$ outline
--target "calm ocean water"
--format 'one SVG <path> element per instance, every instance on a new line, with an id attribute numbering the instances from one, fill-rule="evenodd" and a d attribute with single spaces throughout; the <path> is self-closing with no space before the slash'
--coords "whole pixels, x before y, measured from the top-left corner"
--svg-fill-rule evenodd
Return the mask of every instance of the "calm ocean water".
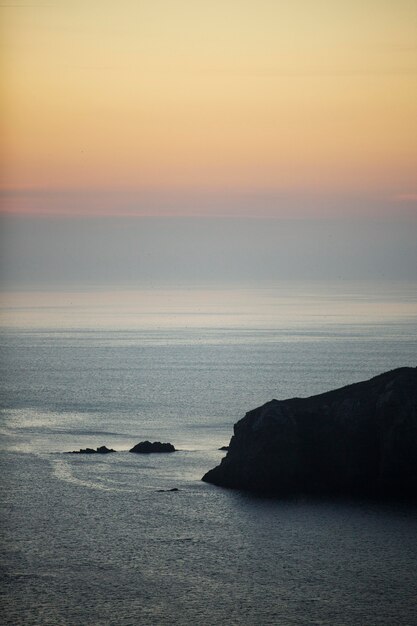
<path id="1" fill-rule="evenodd" d="M 249 625 L 324 624 L 329 625 L 417 624 L 417 510 L 412 506 L 345 501 L 271 500 L 217 488 L 199 481 L 204 473 L 222 459 L 218 447 L 229 442 L 234 423 L 247 411 L 275 397 L 307 396 L 364 379 L 394 367 L 417 364 L 417 285 L 384 283 L 286 284 L 260 289 L 33 292 L 2 295 L 1 415 L 3 623 L 16 625 Z M 176 454 L 145 457 L 128 453 L 129 448 L 142 439 L 170 441 L 180 450 Z M 101 445 L 115 448 L 120 453 L 106 456 L 63 455 L 65 451 Z M 158 492 L 175 487 L 179 492 Z"/>

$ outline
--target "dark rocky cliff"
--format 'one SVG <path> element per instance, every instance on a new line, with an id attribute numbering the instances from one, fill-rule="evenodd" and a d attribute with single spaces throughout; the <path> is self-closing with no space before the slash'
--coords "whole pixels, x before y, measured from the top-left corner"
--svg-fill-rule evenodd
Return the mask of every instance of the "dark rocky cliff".
<path id="1" fill-rule="evenodd" d="M 202 480 L 221 486 L 277 494 L 325 494 L 368 495 L 374 497 L 402 497 L 415 499 L 417 495 L 417 368 L 400 368 L 377 376 L 372 379 L 308 398 L 297 398 L 281 401 L 273 400 L 250 412 L 235 425 L 228 453 L 219 466 L 206 473 Z"/>

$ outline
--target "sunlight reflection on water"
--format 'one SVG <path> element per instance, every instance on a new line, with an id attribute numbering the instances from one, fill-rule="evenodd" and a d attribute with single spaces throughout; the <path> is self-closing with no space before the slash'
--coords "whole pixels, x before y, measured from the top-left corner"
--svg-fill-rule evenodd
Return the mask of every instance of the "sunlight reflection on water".
<path id="1" fill-rule="evenodd" d="M 407 320 L 417 315 L 417 289 L 413 283 L 300 283 L 292 282 L 266 288 L 198 289 L 94 290 L 90 291 L 20 292 L 9 292 L 2 295 L 0 308 L 1 324 L 6 327 L 25 328 L 143 329 L 172 329 L 177 328 L 236 329 L 301 328 L 305 325 L 372 323 Z"/>

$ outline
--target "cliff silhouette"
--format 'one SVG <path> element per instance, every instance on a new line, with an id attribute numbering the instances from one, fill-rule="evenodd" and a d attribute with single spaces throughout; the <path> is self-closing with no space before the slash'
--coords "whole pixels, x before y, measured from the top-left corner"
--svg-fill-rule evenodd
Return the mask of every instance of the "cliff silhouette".
<path id="1" fill-rule="evenodd" d="M 227 454 L 220 465 L 206 473 L 202 480 L 219 486 L 280 495 L 308 494 L 362 496 L 417 499 L 417 368 L 404 367 L 387 372 L 368 380 L 307 398 L 296 398 L 279 401 L 273 400 L 247 413 L 245 417 L 235 424 L 234 431 Z"/>

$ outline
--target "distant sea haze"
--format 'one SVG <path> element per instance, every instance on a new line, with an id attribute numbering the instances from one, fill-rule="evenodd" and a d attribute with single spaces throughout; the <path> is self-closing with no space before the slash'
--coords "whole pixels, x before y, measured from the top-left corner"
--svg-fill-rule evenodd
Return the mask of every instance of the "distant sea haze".
<path id="1" fill-rule="evenodd" d="M 93 218 L 2 216 L 1 265 L 0 282 L 2 289 L 72 289 L 111 285 L 140 287 L 147 286 L 177 287 L 182 285 L 195 287 L 272 284 L 277 281 L 296 280 L 414 280 L 417 263 L 417 219 L 310 219 L 178 218 Z"/>

